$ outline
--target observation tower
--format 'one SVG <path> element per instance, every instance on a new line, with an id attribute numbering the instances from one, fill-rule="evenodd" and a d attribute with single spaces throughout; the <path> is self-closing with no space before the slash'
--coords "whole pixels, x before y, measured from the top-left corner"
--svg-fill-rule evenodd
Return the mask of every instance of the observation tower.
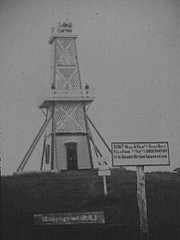
<path id="1" fill-rule="evenodd" d="M 102 157 L 102 155 L 94 142 L 90 131 L 89 122 L 94 128 L 107 147 L 108 147 L 106 143 L 92 122 L 86 114 L 87 108 L 95 99 L 93 92 L 87 84 L 83 89 L 82 85 L 77 55 L 76 44 L 77 35 L 72 32 L 72 23 L 68 22 L 63 22 L 52 28 L 51 37 L 50 35 L 49 43 L 52 49 L 51 62 L 52 69 L 51 74 L 50 87 L 43 95 L 38 106 L 43 112 L 46 117 L 45 121 L 22 161 L 17 170 L 17 172 L 21 172 L 24 168 L 40 138 L 44 133 L 44 142 L 40 170 L 53 170 L 58 171 L 63 170 L 67 170 L 90 169 L 94 167 L 91 148 L 94 149 L 96 157 Z"/>

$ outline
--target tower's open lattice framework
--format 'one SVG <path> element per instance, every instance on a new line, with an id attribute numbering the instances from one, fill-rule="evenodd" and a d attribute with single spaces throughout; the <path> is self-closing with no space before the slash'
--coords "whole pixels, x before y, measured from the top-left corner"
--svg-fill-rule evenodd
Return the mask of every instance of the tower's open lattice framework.
<path id="1" fill-rule="evenodd" d="M 33 142 L 27 152 L 17 170 L 17 172 L 21 172 L 24 168 L 39 140 L 45 131 L 43 149 L 40 170 L 63 170 L 86 169 L 92 168 L 94 167 L 91 148 L 93 147 L 96 157 L 103 157 L 93 140 L 89 126 L 90 123 L 111 153 L 111 151 L 103 138 L 87 115 L 86 111 L 86 107 L 90 105 L 95 98 L 92 91 L 87 84 L 84 89 L 82 85 L 77 55 L 76 44 L 77 35 L 73 34 L 72 29 L 72 24 L 68 22 L 59 23 L 59 24 L 53 28 L 49 42 L 51 44 L 52 52 L 51 60 L 52 64 L 52 67 L 50 87 L 43 95 L 39 104 L 39 108 L 42 110 L 46 117 L 45 121 Z"/>

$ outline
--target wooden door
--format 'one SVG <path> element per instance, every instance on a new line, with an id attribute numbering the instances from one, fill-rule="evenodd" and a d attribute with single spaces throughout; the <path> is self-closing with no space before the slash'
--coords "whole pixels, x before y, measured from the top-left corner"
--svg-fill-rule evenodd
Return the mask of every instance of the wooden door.
<path id="1" fill-rule="evenodd" d="M 67 169 L 70 170 L 74 170 L 78 169 L 77 156 L 77 143 L 67 143 L 66 145 L 67 161 Z"/>

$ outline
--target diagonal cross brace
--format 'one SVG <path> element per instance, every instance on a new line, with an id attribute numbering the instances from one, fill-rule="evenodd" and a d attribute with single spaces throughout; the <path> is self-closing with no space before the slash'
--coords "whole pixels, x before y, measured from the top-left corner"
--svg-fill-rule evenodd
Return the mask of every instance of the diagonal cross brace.
<path id="1" fill-rule="evenodd" d="M 64 107 L 60 107 L 60 109 L 63 113 L 64 115 L 65 113 L 65 118 L 64 120 L 60 122 L 57 120 L 57 117 L 56 120 L 56 126 L 58 129 L 62 128 L 63 125 L 70 119 L 76 126 L 77 127 L 81 129 L 82 131 L 84 130 L 81 124 L 80 124 L 76 121 L 74 120 L 73 115 L 78 109 L 79 108 L 79 105 L 75 107 L 73 108 L 75 109 L 71 109 L 73 110 L 67 113 L 63 108 Z M 57 123 L 59 122 L 59 124 Z"/>
<path id="2" fill-rule="evenodd" d="M 51 116 L 47 119 L 46 119 L 38 133 L 35 138 L 30 147 L 26 153 L 16 172 L 21 172 L 24 168 L 36 146 L 43 133 L 44 132 L 52 117 L 52 115 L 49 115 Z"/>
<path id="3" fill-rule="evenodd" d="M 104 144 L 107 148 L 110 153 L 112 154 L 112 152 L 110 148 L 106 142 L 97 129 L 87 114 L 86 115 L 88 120 L 98 135 L 101 139 Z"/>

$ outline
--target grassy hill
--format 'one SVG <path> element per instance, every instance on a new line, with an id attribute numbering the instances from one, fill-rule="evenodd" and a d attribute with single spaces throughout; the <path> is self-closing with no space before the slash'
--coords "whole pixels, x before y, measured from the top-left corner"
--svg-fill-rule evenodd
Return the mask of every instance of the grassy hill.
<path id="1" fill-rule="evenodd" d="M 121 169 L 113 169 L 110 176 L 107 177 L 107 181 L 108 195 L 105 197 L 103 193 L 103 184 L 102 177 L 98 177 L 97 170 L 64 171 L 57 173 L 39 173 L 23 174 L 11 176 L 5 176 L 1 178 L 2 206 L 2 221 L 4 232 L 4 237 L 11 238 L 9 232 L 19 235 L 20 229 L 35 228 L 32 214 L 45 213 L 75 212 L 92 211 L 104 211 L 106 221 L 105 226 L 120 226 L 129 229 L 135 228 L 139 230 L 139 219 L 136 194 L 136 172 L 132 171 L 128 171 Z M 150 233 L 152 240 L 159 239 L 163 236 L 169 237 L 170 240 L 180 239 L 178 238 L 180 223 L 180 175 L 166 172 L 156 172 L 152 173 L 146 173 L 146 191 L 148 207 L 148 218 Z"/>

